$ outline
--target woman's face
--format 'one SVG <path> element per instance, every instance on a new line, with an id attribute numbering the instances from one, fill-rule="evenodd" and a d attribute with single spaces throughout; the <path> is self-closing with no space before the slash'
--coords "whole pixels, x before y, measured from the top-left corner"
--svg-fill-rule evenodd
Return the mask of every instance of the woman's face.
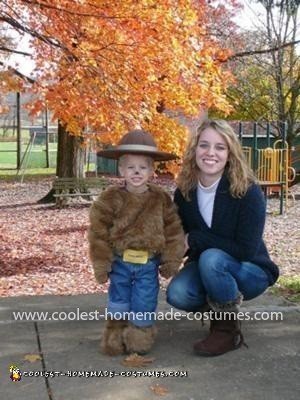
<path id="1" fill-rule="evenodd" d="M 199 178 L 201 182 L 204 186 L 209 186 L 213 184 L 222 175 L 228 160 L 229 151 L 228 146 L 225 140 L 215 129 L 209 127 L 204 129 L 200 135 L 196 149 L 196 163 L 199 169 Z"/>

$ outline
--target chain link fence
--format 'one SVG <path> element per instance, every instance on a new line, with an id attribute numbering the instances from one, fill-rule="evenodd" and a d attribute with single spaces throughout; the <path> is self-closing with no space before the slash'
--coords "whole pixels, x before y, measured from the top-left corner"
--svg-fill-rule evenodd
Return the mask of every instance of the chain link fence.
<path id="1" fill-rule="evenodd" d="M 20 168 L 32 169 L 39 168 L 56 167 L 57 141 L 57 124 L 52 123 L 48 127 L 48 121 L 51 120 L 51 115 L 46 110 L 35 118 L 31 118 L 24 106 L 30 100 L 30 96 L 26 95 L 20 96 L 20 109 L 19 111 L 16 93 L 10 93 L 6 98 L 7 112 L 4 114 L 0 114 L 0 170 L 12 170 L 18 168 L 18 138 L 20 138 L 19 157 Z M 20 128 L 18 132 L 18 121 L 20 121 Z"/>

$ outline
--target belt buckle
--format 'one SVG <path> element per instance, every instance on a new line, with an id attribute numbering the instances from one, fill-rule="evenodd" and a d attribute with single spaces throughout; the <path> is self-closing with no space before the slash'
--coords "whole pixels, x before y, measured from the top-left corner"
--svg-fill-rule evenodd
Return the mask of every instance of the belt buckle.
<path id="1" fill-rule="evenodd" d="M 123 261 L 137 264 L 145 264 L 147 263 L 149 258 L 149 254 L 148 251 L 140 250 L 126 249 L 123 253 Z"/>

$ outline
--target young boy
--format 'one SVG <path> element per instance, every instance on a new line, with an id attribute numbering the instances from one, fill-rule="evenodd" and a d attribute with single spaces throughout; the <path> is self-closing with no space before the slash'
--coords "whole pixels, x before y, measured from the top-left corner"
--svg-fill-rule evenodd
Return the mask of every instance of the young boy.
<path id="1" fill-rule="evenodd" d="M 119 172 L 126 182 L 124 187 L 112 186 L 105 190 L 92 205 L 90 212 L 90 226 L 88 235 L 89 241 L 90 255 L 97 281 L 103 283 L 110 279 L 107 311 L 111 318 L 107 320 L 101 343 L 102 352 L 109 355 L 114 355 L 131 352 L 145 354 L 151 349 L 156 333 L 154 318 L 159 290 L 158 269 L 163 277 L 169 278 L 178 270 L 184 255 L 184 235 L 179 218 L 169 195 L 158 186 L 148 183 L 154 172 L 154 161 L 164 161 L 176 158 L 172 154 L 159 152 L 150 133 L 140 130 L 134 130 L 126 134 L 115 148 L 98 152 L 101 156 L 119 160 Z"/>

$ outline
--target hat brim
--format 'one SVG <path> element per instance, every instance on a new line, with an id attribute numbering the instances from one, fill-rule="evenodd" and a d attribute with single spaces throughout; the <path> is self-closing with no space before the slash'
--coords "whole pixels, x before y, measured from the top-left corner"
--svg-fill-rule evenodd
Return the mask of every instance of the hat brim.
<path id="1" fill-rule="evenodd" d="M 118 160 L 121 156 L 128 154 L 138 155 L 142 155 L 151 157 L 154 161 L 167 161 L 174 160 L 178 158 L 175 154 L 163 152 L 157 150 L 137 149 L 132 148 L 128 149 L 120 149 L 118 147 L 99 151 L 98 150 L 97 155 L 106 158 Z M 147 146 L 142 146 L 145 147 L 149 147 Z"/>

